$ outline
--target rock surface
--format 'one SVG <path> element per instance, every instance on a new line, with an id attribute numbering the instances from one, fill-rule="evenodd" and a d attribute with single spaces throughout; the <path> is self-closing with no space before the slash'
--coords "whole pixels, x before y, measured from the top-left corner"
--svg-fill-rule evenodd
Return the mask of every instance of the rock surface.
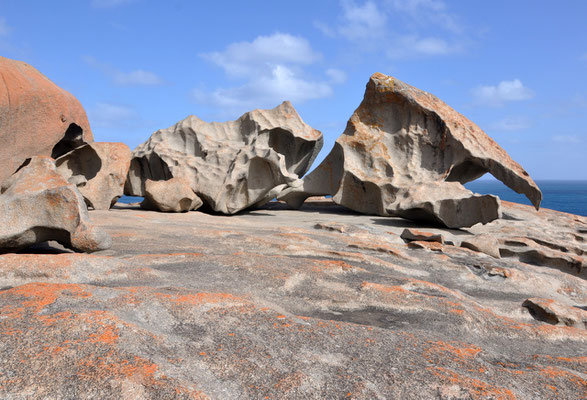
<path id="1" fill-rule="evenodd" d="M 135 206 L 118 204 L 109 211 L 90 211 L 91 219 L 114 237 L 112 249 L 89 255 L 67 253 L 52 244 L 53 254 L 8 254 L 0 258 L 0 398 L 66 398 L 265 399 L 327 399 L 583 399 L 587 390 L 586 329 L 580 325 L 555 325 L 535 319 L 524 303 L 529 299 L 551 299 L 565 309 L 582 311 L 587 303 L 587 287 L 584 270 L 549 261 L 572 255 L 584 266 L 587 241 L 587 218 L 503 202 L 504 219 L 462 230 L 444 229 L 399 218 L 362 215 L 336 205 L 330 199 L 309 199 L 299 211 L 288 210 L 284 204 L 271 202 L 260 209 L 230 217 L 197 212 L 170 214 L 147 212 Z M 525 239 L 523 250 L 499 259 L 460 246 L 463 241 L 480 235 L 494 235 L 504 250 Z M 412 249 L 399 237 L 406 227 L 444 236 L 446 242 L 417 242 L 437 247 Z M 550 258 L 524 258 L 529 250 L 552 253 Z"/>
<path id="2" fill-rule="evenodd" d="M 57 173 L 53 159 L 41 156 L 34 157 L 17 172 L 4 182 L 0 190 L 0 252 L 8 252 L 20 250 L 34 244 L 50 240 L 54 240 L 65 246 L 78 251 L 89 252 L 107 249 L 111 244 L 111 239 L 105 232 L 91 224 L 83 199 L 77 189 Z"/>
<path id="3" fill-rule="evenodd" d="M 94 141 L 84 109 L 74 96 L 57 86 L 33 67 L 25 63 L 0 56 L 0 158 L 3 164 L 0 170 L 0 185 L 27 159 L 39 155 L 49 156 L 56 158 L 85 143 Z"/>
<path id="4" fill-rule="evenodd" d="M 542 194 L 527 172 L 477 126 L 434 96 L 391 77 L 376 73 L 369 80 L 363 101 L 351 117 L 344 132 L 337 140 L 333 149 L 323 162 L 303 180 L 302 186 L 285 189 L 280 197 L 297 209 L 309 195 L 332 195 L 336 203 L 359 212 L 384 216 L 393 215 L 415 220 L 432 221 L 451 228 L 468 227 L 478 223 L 487 223 L 501 216 L 499 199 L 495 196 L 474 194 L 462 185 L 478 178 L 488 172 L 515 191 L 526 195 L 538 210 Z"/>
<path id="5" fill-rule="evenodd" d="M 89 207 L 96 209 L 107 210 L 123 195 L 124 186 L 130 163 L 131 152 L 128 146 L 122 143 L 95 142 L 81 146 L 58 158 L 56 164 L 58 172 L 71 183 L 76 185 Z"/>
<path id="6" fill-rule="evenodd" d="M 198 209 L 203 203 L 199 197 L 194 192 L 191 188 L 189 181 L 179 178 L 174 178 L 164 181 L 158 181 L 146 180 L 144 194 L 145 198 L 140 207 L 149 210 L 155 210 L 165 212 L 184 212 Z"/>
<path id="7" fill-rule="evenodd" d="M 185 179 L 191 182 L 191 187 L 207 206 L 217 212 L 232 214 L 249 207 L 265 203 L 275 197 L 283 188 L 301 183 L 298 178 L 308 170 L 322 146 L 322 134 L 305 124 L 288 101 L 271 110 L 256 110 L 246 113 L 236 121 L 207 123 L 192 115 L 169 128 L 157 131 L 144 143 L 135 149 L 125 189 L 127 195 L 144 196 L 146 180 L 167 180 L 173 177 Z"/>

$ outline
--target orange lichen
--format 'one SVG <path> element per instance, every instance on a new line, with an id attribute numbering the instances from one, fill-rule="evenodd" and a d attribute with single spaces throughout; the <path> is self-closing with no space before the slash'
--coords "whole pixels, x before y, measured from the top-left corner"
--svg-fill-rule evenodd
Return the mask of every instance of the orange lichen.
<path id="1" fill-rule="evenodd" d="M 478 379 L 467 377 L 450 370 L 440 367 L 429 367 L 428 370 L 434 375 L 442 380 L 442 381 L 449 382 L 467 390 L 472 399 L 489 399 L 489 398 L 497 400 L 512 400 L 516 399 L 515 395 L 508 389 L 491 385 Z"/>

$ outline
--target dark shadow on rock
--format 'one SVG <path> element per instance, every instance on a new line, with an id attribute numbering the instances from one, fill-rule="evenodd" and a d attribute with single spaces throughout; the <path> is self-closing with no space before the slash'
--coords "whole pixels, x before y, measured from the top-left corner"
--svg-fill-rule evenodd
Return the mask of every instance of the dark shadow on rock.
<path id="1" fill-rule="evenodd" d="M 56 254 L 75 253 L 75 252 L 71 250 L 64 247 L 58 243 L 53 241 L 38 243 L 25 249 L 15 252 L 18 254 L 52 254 L 52 255 Z"/>

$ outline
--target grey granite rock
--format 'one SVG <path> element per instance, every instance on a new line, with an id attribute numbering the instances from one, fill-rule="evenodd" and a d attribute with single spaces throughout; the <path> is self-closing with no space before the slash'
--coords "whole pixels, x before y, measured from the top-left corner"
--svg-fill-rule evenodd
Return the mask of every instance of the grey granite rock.
<path id="1" fill-rule="evenodd" d="M 53 159 L 44 156 L 34 157 L 12 176 L 5 181 L 0 190 L 0 252 L 10 252 L 20 250 L 37 243 L 53 240 L 77 251 L 89 252 L 106 249 L 111 246 L 111 238 L 101 229 L 95 227 L 91 224 L 83 198 L 74 185 L 68 183 L 56 170 Z"/>
<path id="2" fill-rule="evenodd" d="M 429 221 L 453 228 L 468 227 L 478 223 L 487 223 L 501 216 L 499 199 L 495 196 L 474 194 L 462 185 L 489 172 L 517 192 L 525 194 L 538 209 L 542 194 L 527 172 L 477 126 L 434 96 L 404 83 L 394 78 L 376 73 L 369 80 L 363 101 L 348 121 L 346 129 L 324 161 L 310 174 L 303 179 L 303 185 L 286 189 L 278 196 L 293 207 L 299 207 L 309 195 L 332 195 L 336 203 L 362 213 L 386 216 L 393 215 L 415 220 Z"/>
<path id="3" fill-rule="evenodd" d="M 134 150 L 125 190 L 127 195 L 144 196 L 146 180 L 167 180 L 173 177 L 189 181 L 193 190 L 209 208 L 221 213 L 232 214 L 249 207 L 262 204 L 272 199 L 284 188 L 299 185 L 299 178 L 308 170 L 322 145 L 322 134 L 304 123 L 288 101 L 271 110 L 255 110 L 247 113 L 235 121 L 207 123 L 192 115 L 169 128 L 157 131 L 144 143 Z"/>

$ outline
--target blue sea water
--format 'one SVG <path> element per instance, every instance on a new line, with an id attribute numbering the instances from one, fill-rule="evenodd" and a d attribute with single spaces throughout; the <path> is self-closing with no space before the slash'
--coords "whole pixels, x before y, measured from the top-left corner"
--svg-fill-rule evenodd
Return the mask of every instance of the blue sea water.
<path id="1" fill-rule="evenodd" d="M 587 181 L 540 180 L 536 181 L 536 183 L 542 192 L 543 196 L 541 207 L 584 216 L 587 216 Z M 513 202 L 531 205 L 530 201 L 524 196 L 513 191 L 497 180 L 477 180 L 464 185 L 471 191 L 482 194 L 490 194 L 497 195 L 500 199 Z"/>
<path id="2" fill-rule="evenodd" d="M 543 194 L 542 207 L 579 215 L 587 216 L 587 181 L 564 181 L 545 180 L 536 182 Z M 491 194 L 496 195 L 503 200 L 519 203 L 531 205 L 528 199 L 524 196 L 516 193 L 497 180 L 478 180 L 465 185 L 468 189 L 481 194 Z M 118 200 L 123 203 L 131 203 L 143 201 L 143 197 L 123 196 Z"/>

